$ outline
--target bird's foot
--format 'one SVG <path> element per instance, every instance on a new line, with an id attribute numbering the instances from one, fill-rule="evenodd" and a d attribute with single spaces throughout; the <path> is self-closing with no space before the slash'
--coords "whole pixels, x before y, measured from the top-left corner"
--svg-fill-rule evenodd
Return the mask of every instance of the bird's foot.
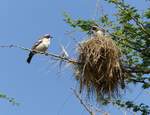
<path id="1" fill-rule="evenodd" d="M 45 55 L 48 56 L 49 55 L 48 52 L 45 52 Z"/>

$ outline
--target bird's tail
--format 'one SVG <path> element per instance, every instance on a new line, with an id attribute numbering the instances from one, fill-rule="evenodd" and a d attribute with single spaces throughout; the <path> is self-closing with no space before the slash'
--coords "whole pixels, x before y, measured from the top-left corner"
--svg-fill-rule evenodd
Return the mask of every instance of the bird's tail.
<path id="1" fill-rule="evenodd" d="M 31 60 L 34 55 L 34 53 L 32 52 L 30 52 L 28 58 L 27 59 L 27 63 L 30 64 Z"/>

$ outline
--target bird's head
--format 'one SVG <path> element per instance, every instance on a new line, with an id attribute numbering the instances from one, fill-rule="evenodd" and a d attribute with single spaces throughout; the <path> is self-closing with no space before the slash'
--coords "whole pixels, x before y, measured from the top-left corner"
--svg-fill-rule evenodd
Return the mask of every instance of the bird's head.
<path id="1" fill-rule="evenodd" d="M 50 34 L 45 34 L 43 37 L 48 39 L 53 38 Z"/>
<path id="2" fill-rule="evenodd" d="M 98 35 L 101 36 L 105 35 L 105 30 L 104 29 L 99 27 L 98 25 L 93 25 L 95 26 L 91 26 L 90 33 L 94 35 Z"/>
<path id="3" fill-rule="evenodd" d="M 99 26 L 91 26 L 91 31 L 96 32 L 100 30 Z"/>

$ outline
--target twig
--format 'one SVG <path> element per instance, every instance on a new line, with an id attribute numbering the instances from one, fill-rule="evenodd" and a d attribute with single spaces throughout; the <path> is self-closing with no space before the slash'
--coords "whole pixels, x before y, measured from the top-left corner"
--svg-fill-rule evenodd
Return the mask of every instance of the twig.
<path id="1" fill-rule="evenodd" d="M 46 56 L 54 57 L 55 59 L 62 60 L 69 63 L 74 64 L 81 64 L 81 63 L 74 59 L 68 57 L 64 57 L 64 56 L 52 53 L 46 52 L 41 52 L 35 51 L 39 54 L 42 54 Z M 129 68 L 128 66 L 128 69 L 123 70 L 130 73 L 139 73 L 150 74 L 150 69 L 145 70 L 141 70 L 134 68 Z M 22 46 L 12 44 L 10 45 L 0 45 L 1 48 L 18 48 L 26 51 L 30 51 L 28 52 L 33 51 L 29 48 L 26 48 Z"/>
<path id="2" fill-rule="evenodd" d="M 80 102 L 84 107 L 90 114 L 91 115 L 95 115 L 95 112 L 91 110 L 92 109 L 88 107 L 85 103 L 86 102 L 83 102 L 82 98 L 81 98 L 75 89 L 72 89 L 75 95 Z"/>
<path id="3" fill-rule="evenodd" d="M 150 97 L 150 92 L 149 91 L 145 91 L 145 93 L 147 93 Z"/>
<path id="4" fill-rule="evenodd" d="M 53 57 L 57 59 L 59 59 L 72 64 L 79 64 L 79 62 L 73 59 L 66 57 L 61 56 L 53 53 L 45 52 L 40 52 L 36 51 L 36 53 L 40 54 L 44 54 L 45 56 L 49 56 Z M 17 45 L 16 45 L 10 44 L 12 45 L 0 45 L 1 48 L 17 48 L 27 51 L 33 51 L 31 49 L 27 48 Z"/>
<path id="5" fill-rule="evenodd" d="M 132 81 L 141 83 L 145 84 L 146 82 L 143 80 L 139 80 L 131 78 L 129 79 L 132 80 Z"/>
<path id="6" fill-rule="evenodd" d="M 139 68 L 133 67 L 125 67 L 124 65 L 124 71 L 128 73 L 137 73 L 150 74 L 150 69 L 146 69 L 144 70 Z"/>
<path id="7" fill-rule="evenodd" d="M 76 93 L 78 92 L 74 89 L 72 89 L 75 95 L 81 104 L 82 106 L 83 104 L 83 106 L 87 111 L 87 113 L 88 111 L 90 115 L 96 115 L 96 112 L 101 112 L 105 115 L 109 115 L 109 114 L 99 109 L 94 107 L 94 109 L 92 105 L 88 104 L 84 101 L 83 100 L 79 94 L 80 93 Z"/>
<path id="8" fill-rule="evenodd" d="M 131 15 L 131 17 L 136 24 L 141 28 L 141 30 L 149 36 L 150 36 L 150 34 L 144 27 L 143 23 L 142 23 L 135 17 Z M 125 11 L 126 14 L 128 14 L 128 12 L 124 6 L 119 5 L 121 4 L 116 4 L 116 7 L 117 5 L 119 9 L 123 11 Z M 125 8 L 123 10 L 122 6 L 123 7 Z"/>
<path id="9" fill-rule="evenodd" d="M 146 53 L 143 52 L 143 50 L 135 48 L 129 45 L 124 43 L 121 41 L 119 41 L 119 42 L 127 47 L 132 49 L 147 57 L 150 57 L 150 54 Z M 107 31 L 110 35 L 116 38 L 121 39 L 125 39 L 122 37 L 120 37 L 116 35 L 111 33 L 108 31 Z M 131 43 L 132 42 L 128 41 L 129 42 Z M 133 44 L 134 43 L 132 43 L 132 44 Z"/>

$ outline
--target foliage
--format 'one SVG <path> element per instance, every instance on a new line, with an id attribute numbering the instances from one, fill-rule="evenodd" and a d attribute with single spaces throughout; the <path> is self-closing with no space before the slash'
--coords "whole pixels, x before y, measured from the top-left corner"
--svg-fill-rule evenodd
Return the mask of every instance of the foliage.
<path id="1" fill-rule="evenodd" d="M 150 110 L 149 106 L 142 103 L 139 105 L 134 104 L 132 101 L 126 101 L 126 102 L 119 100 L 117 100 L 112 103 L 118 106 L 123 107 L 127 109 L 130 109 L 134 112 L 140 112 L 143 114 L 141 115 L 146 115 L 150 114 Z"/>
<path id="2" fill-rule="evenodd" d="M 18 104 L 14 98 L 11 98 L 4 94 L 0 94 L 0 98 L 3 99 L 7 100 L 7 101 L 13 105 L 19 105 L 19 102 Z"/>
<path id="3" fill-rule="evenodd" d="M 106 105 L 109 103 L 111 103 L 115 106 L 116 106 L 127 109 L 128 110 L 132 110 L 134 112 L 141 112 L 142 115 L 146 115 L 150 114 L 150 107 L 149 106 L 144 104 L 145 103 L 142 103 L 138 105 L 136 104 L 132 101 L 128 101 L 118 100 L 120 99 L 113 100 L 105 99 L 104 101 L 103 99 L 103 104 Z"/>
<path id="4" fill-rule="evenodd" d="M 97 25 L 95 21 L 93 20 L 81 20 L 83 19 L 74 20 L 66 13 L 64 13 L 65 18 L 64 21 L 70 25 L 70 26 L 74 28 L 79 27 L 80 27 L 82 31 L 87 32 L 89 32 L 91 25 Z"/>
<path id="5" fill-rule="evenodd" d="M 70 26 L 74 28 L 79 27 L 83 31 L 88 32 L 89 28 L 90 28 L 91 24 L 97 24 L 101 26 L 106 29 L 107 33 L 110 34 L 122 51 L 122 55 L 123 55 L 121 59 L 124 67 L 124 71 L 130 73 L 130 77 L 126 80 L 127 83 L 142 84 L 142 89 L 146 89 L 150 88 L 150 8 L 146 9 L 145 11 L 141 13 L 134 7 L 126 3 L 122 0 L 104 0 L 106 1 L 110 4 L 114 5 L 117 10 L 113 18 L 115 20 L 111 20 L 109 16 L 107 15 L 103 15 L 100 20 L 92 21 L 94 20 L 89 20 L 79 19 L 75 20 L 70 17 L 69 15 L 65 15 L 65 20 Z M 143 104 L 143 103 L 139 105 L 135 105 L 132 101 L 123 102 L 120 100 L 116 100 L 116 104 L 122 107 L 128 108 L 132 108 L 133 112 L 141 111 L 143 115 L 145 115 L 149 113 L 149 108 L 148 106 Z"/>

